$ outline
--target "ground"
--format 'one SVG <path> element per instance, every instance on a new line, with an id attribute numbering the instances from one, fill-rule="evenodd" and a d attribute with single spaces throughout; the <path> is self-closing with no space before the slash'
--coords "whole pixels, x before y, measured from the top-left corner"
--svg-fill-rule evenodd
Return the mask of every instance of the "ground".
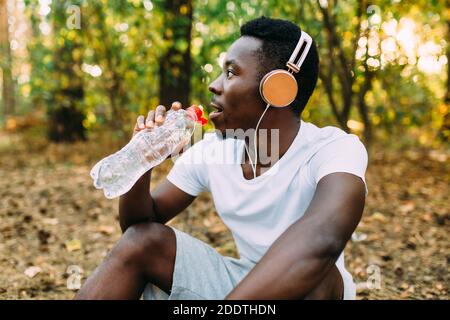
<path id="1" fill-rule="evenodd" d="M 93 188 L 89 172 L 94 163 L 119 146 L 106 136 L 93 138 L 88 142 L 71 145 L 57 145 L 46 142 L 40 131 L 0 135 L 0 264 L 2 271 L 0 275 L 0 299 L 72 299 L 78 279 L 84 280 L 102 260 L 121 235 L 117 219 L 118 200 L 107 200 L 100 191 Z M 412 149 L 399 151 L 381 147 L 372 147 L 367 178 L 369 190 L 363 218 L 345 251 L 347 269 L 353 274 L 358 287 L 357 299 L 450 299 L 448 266 L 450 261 L 449 241 L 450 177 L 448 152 Z M 236 256 L 235 247 L 229 232 L 219 219 L 209 195 L 204 193 L 171 224 L 211 244 L 222 254 Z M 173 164 L 169 159 L 154 171 L 152 187 L 165 175 Z"/>

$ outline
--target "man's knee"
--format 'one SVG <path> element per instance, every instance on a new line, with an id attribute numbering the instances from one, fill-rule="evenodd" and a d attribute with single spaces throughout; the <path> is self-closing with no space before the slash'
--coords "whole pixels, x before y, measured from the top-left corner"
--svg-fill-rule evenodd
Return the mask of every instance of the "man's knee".
<path id="1" fill-rule="evenodd" d="M 171 228 L 159 223 L 148 222 L 132 225 L 126 230 L 119 242 L 116 252 L 124 262 L 128 263 L 148 265 L 149 259 L 157 260 L 160 259 L 164 259 L 167 251 L 172 251 L 174 237 L 174 233 Z"/>

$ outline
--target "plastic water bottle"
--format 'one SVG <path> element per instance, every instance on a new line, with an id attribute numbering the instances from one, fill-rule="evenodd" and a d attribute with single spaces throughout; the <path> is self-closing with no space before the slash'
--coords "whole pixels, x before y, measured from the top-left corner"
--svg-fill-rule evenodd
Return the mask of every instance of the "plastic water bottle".
<path id="1" fill-rule="evenodd" d="M 207 120 L 202 117 L 203 110 L 196 106 L 191 106 L 185 110 L 181 109 L 176 111 L 170 110 L 166 113 L 166 118 L 163 125 L 149 129 L 145 129 L 137 133 L 126 146 L 117 152 L 99 161 L 92 169 L 90 173 L 94 186 L 98 189 L 103 189 L 105 197 L 109 199 L 115 198 L 129 191 L 139 178 L 146 172 L 153 167 L 159 164 L 175 151 L 180 149 L 189 143 L 195 127 L 195 123 L 205 124 Z"/>

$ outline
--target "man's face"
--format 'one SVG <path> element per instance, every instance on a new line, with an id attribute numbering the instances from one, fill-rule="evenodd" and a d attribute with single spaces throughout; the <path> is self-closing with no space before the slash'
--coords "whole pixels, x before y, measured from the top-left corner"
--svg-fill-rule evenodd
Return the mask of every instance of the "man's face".
<path id="1" fill-rule="evenodd" d="M 210 113 L 210 119 L 214 123 L 216 130 L 220 130 L 223 136 L 226 129 L 241 129 L 246 130 L 250 128 L 254 128 L 265 106 L 263 101 L 259 94 L 259 73 L 260 67 L 257 54 L 255 54 L 262 44 L 261 40 L 251 37 L 241 37 L 234 42 L 228 50 L 221 75 L 210 84 L 209 89 L 213 94 L 211 106 L 216 110 Z"/>

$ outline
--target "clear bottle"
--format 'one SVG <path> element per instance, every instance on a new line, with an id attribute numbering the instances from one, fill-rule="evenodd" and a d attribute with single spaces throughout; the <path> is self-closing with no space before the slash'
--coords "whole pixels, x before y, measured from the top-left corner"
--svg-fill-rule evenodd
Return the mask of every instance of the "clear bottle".
<path id="1" fill-rule="evenodd" d="M 175 151 L 180 149 L 184 146 L 189 143 L 195 127 L 196 122 L 203 124 L 207 121 L 202 116 L 202 110 L 196 106 L 192 106 L 186 110 L 182 109 L 176 111 L 170 110 L 166 113 L 166 118 L 163 125 L 150 129 L 145 129 L 139 132 L 131 139 L 129 143 L 116 153 L 106 157 L 97 163 L 92 169 L 90 173 L 94 186 L 98 189 L 103 189 L 105 197 L 109 199 L 115 198 L 128 192 L 140 177 L 149 170 L 162 162 Z"/>

